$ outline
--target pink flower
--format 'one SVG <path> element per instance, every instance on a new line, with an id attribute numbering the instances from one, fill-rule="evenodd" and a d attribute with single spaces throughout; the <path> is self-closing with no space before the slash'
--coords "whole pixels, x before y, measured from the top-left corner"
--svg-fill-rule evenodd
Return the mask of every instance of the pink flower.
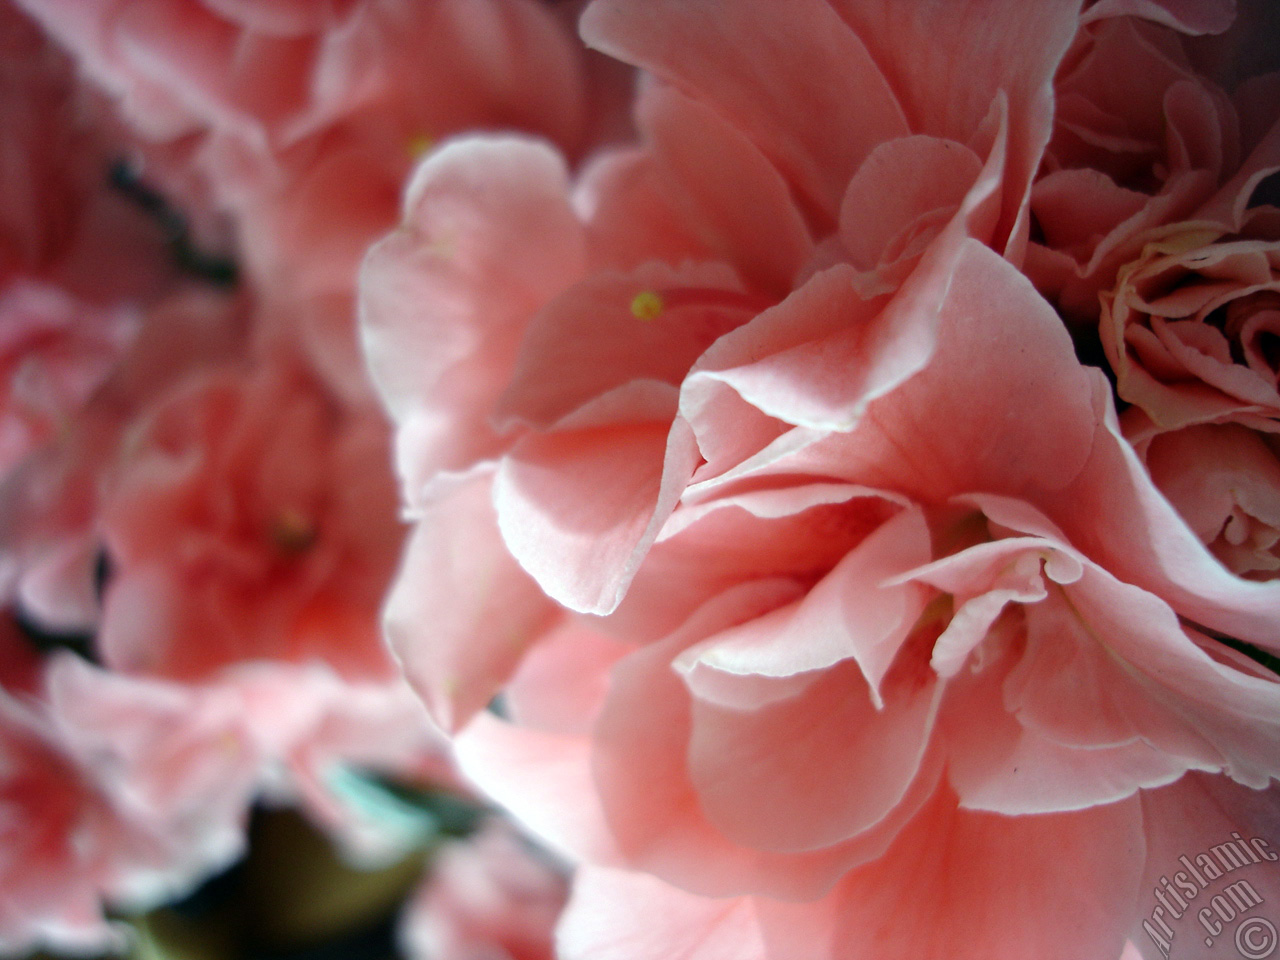
<path id="1" fill-rule="evenodd" d="M 937 311 L 936 349 L 930 365 L 873 402 L 852 430 L 792 433 L 734 470 L 696 482 L 665 526 L 617 613 L 598 624 L 568 626 L 535 648 L 508 694 L 517 726 L 478 718 L 459 741 L 466 772 L 544 835 L 588 862 L 649 872 L 670 885 L 704 896 L 756 895 L 779 924 L 814 924 L 805 956 L 929 956 L 948 943 L 953 957 L 1057 956 L 1055 943 L 1103 956 L 1118 949 L 1135 916 L 1144 826 L 1138 797 L 1196 770 L 1220 771 L 1256 789 L 1271 782 L 1280 723 L 1280 685 L 1273 676 L 1187 624 L 1187 619 L 1268 645 L 1275 599 L 1224 572 L 1177 524 L 1104 414 L 1100 379 L 1077 366 L 1057 318 L 1007 265 L 967 240 L 949 260 L 923 265 L 899 295 L 902 308 Z M 940 862 L 918 914 L 909 915 L 905 891 L 925 881 L 910 867 L 938 849 L 955 849 L 955 862 L 1007 864 L 1014 849 L 1028 873 L 1017 882 L 984 884 L 977 913 Z M 717 372 L 707 356 L 685 385 L 686 395 L 747 380 L 758 359 Z M 709 438 L 730 424 L 707 413 L 693 428 Z M 1091 928 L 1066 935 L 1064 925 L 1087 906 Z M 1016 400 L 1039 417 L 1010 416 Z M 929 411 L 962 410 L 964 417 L 930 416 Z M 1065 835 L 1076 855 L 1060 856 Z"/>
<path id="2" fill-rule="evenodd" d="M 325 95 L 334 85 L 313 82 L 312 75 L 336 74 L 334 80 L 345 79 L 351 52 L 345 36 L 368 4 L 322 0 L 273 5 L 265 16 L 259 4 L 213 2 L 123 2 L 104 0 L 89 5 L 37 1 L 23 4 L 56 36 L 63 41 L 94 76 L 122 100 L 126 115 L 151 139 L 173 139 L 197 131 L 210 122 L 234 128 L 245 137 L 283 136 L 351 105 L 344 97 L 335 103 Z M 366 65 L 354 92 L 367 94 L 377 73 Z"/>
<path id="3" fill-rule="evenodd" d="M 209 352 L 199 360 L 219 358 L 225 350 L 210 322 L 174 315 L 212 310 L 194 294 L 156 309 L 156 302 L 172 291 L 175 271 L 162 226 L 111 184 L 108 174 L 122 147 L 116 120 L 98 97 L 77 81 L 75 64 L 53 47 L 11 3 L 0 4 L 0 112 L 7 132 L 0 158 L 0 392 L 0 597 L 55 630 L 84 630 L 97 618 L 92 576 L 98 551 L 95 532 L 97 487 L 129 415 L 183 374 L 192 353 Z"/>
<path id="4" fill-rule="evenodd" d="M 363 44 L 379 53 L 372 63 L 384 76 L 376 96 L 300 141 L 273 150 L 269 176 L 235 149 L 235 143 L 214 142 L 206 167 L 237 216 L 247 269 L 278 308 L 269 312 L 262 336 L 302 341 L 318 368 L 347 396 L 367 399 L 367 381 L 354 330 L 354 290 L 358 266 L 367 246 L 394 224 L 401 187 L 416 160 L 450 134 L 466 129 L 513 127 L 541 133 L 575 154 L 587 147 L 588 119 L 582 50 L 541 5 L 521 0 L 482 5 L 451 1 L 402 7 L 384 3 L 366 4 Z"/>
<path id="5" fill-rule="evenodd" d="M 1071 10 L 1027 12 L 1026 30 L 1043 30 L 1035 53 L 1011 40 L 999 51 L 1004 73 L 994 72 L 977 10 L 912 27 L 925 35 L 955 35 L 954 54 L 972 66 L 946 105 L 931 102 L 929 80 L 895 61 L 901 38 L 872 9 L 847 23 L 822 3 L 788 15 L 751 3 L 726 15 L 745 45 L 774 34 L 792 36 L 785 58 L 720 41 L 723 26 L 710 8 L 662 7 L 660 14 L 698 53 L 661 43 L 632 7 L 596 6 L 583 21 L 588 39 L 673 81 L 649 88 L 637 113 L 648 147 L 605 154 L 594 162 L 571 200 L 563 164 L 549 150 L 524 143 L 454 142 L 424 162 L 406 191 L 402 228 L 371 251 L 363 273 L 363 334 L 375 382 L 398 425 L 398 463 L 411 510 L 437 511 L 428 502 L 449 478 L 497 460 L 498 519 L 510 552 L 552 597 L 578 610 L 611 610 L 691 476 L 699 455 L 678 397 L 680 380 L 709 345 L 839 262 L 847 264 L 849 297 L 874 315 L 947 224 L 1017 255 L 1026 229 L 1023 200 L 1049 127 L 1048 79 L 1076 24 Z M 485 576 L 454 576 L 432 544 L 456 538 L 440 529 L 464 513 L 475 530 L 483 492 L 456 508 L 443 505 L 409 554 L 405 583 L 432 583 L 473 603 L 426 649 L 409 639 L 431 597 L 406 587 L 404 616 L 393 598 L 390 621 L 408 661 L 441 658 L 409 669 L 444 723 L 456 724 L 485 702 L 550 610 L 504 551 L 479 548 L 474 564 Z M 923 364 L 928 348 L 909 331 L 885 330 L 877 349 L 898 353 L 889 383 Z M 478 647 L 466 621 L 501 593 L 512 624 L 500 641 Z M 885 189 L 904 167 L 922 187 L 906 196 Z M 833 350 L 862 350 L 855 332 Z M 751 64 L 769 67 L 768 85 L 756 78 Z M 830 138 L 831 125 L 850 131 L 850 137 Z M 566 560 L 555 572 L 545 565 L 552 556 Z M 578 442 L 608 435 L 605 446 Z"/>
<path id="6" fill-rule="evenodd" d="M 207 806 L 240 814 L 259 792 L 300 806 L 336 839 L 351 858 L 364 862 L 384 860 L 415 840 L 392 823 L 381 824 L 344 787 L 356 774 L 375 773 L 440 785 L 457 780 L 441 738 L 399 675 L 379 633 L 379 611 L 401 544 L 384 422 L 372 412 L 350 407 L 283 356 L 253 368 L 213 370 L 178 387 L 132 429 L 103 500 L 102 519 L 111 567 L 97 647 L 110 672 L 81 676 L 84 727 L 98 731 L 103 749 L 139 783 L 163 782 L 176 737 L 194 765 L 218 763 L 227 741 L 241 743 L 248 778 L 226 778 L 229 798 L 211 777 Z M 175 720 L 131 735 L 127 715 L 96 716 L 114 697 L 171 702 Z"/>
<path id="7" fill-rule="evenodd" d="M 155 823 L 166 824 L 179 841 L 174 844 L 188 856 L 203 851 L 205 871 L 229 862 L 243 849 L 246 811 L 260 783 L 263 760 L 261 749 L 249 735 L 244 720 L 244 703 L 229 690 L 192 691 L 178 686 L 107 672 L 67 653 L 54 658 L 48 669 L 48 690 L 53 709 L 64 725 L 65 735 L 95 771 L 95 775 Z"/>
<path id="8" fill-rule="evenodd" d="M 178 737 L 167 736 L 168 753 L 157 754 L 146 776 L 120 778 L 90 741 L 98 731 L 79 723 L 88 704 L 64 701 L 65 694 L 75 695 L 76 662 L 69 656 L 50 669 L 32 658 L 6 612 L 0 626 L 5 668 L 0 696 L 0 912 L 0 949 L 13 954 L 41 947 L 61 952 L 92 953 L 123 946 L 123 931 L 105 917 L 107 906 L 120 910 L 146 910 L 187 891 L 199 878 L 225 865 L 239 847 L 238 821 L 233 830 L 210 799 L 210 774 L 223 792 L 234 789 L 238 744 L 232 740 L 205 756 L 205 763 L 192 764 Z M 172 726 L 181 713 L 149 697 L 115 702 L 104 715 L 129 716 L 133 731 Z M 110 725 L 111 732 L 127 736 L 112 749 L 128 750 L 130 726 L 119 722 Z M 161 806 L 150 801 L 162 794 L 168 798 Z"/>
<path id="9" fill-rule="evenodd" d="M 1271 580 L 1278 568 L 1275 551 L 1280 524 L 1275 501 L 1280 471 L 1274 438 L 1280 416 L 1277 360 L 1273 353 L 1280 308 L 1275 266 L 1277 246 L 1273 239 L 1217 238 L 1217 231 L 1188 225 L 1185 231 L 1148 244 L 1139 259 L 1123 268 L 1116 289 L 1102 296 L 1101 332 L 1105 354 L 1116 373 L 1118 394 L 1135 406 L 1124 414 L 1125 433 L 1145 461 L 1156 483 L 1199 537 L 1228 569 L 1252 579 Z M 1252 211 L 1253 232 L 1277 236 L 1266 224 L 1274 209 L 1268 207 Z"/>
<path id="10" fill-rule="evenodd" d="M 117 670 L 198 681 L 231 664 L 260 659 L 299 663 L 320 659 L 352 679 L 390 678 L 391 666 L 377 633 L 377 611 L 401 541 L 390 478 L 368 465 L 380 463 L 386 441 L 382 425 L 373 417 L 347 409 L 306 376 L 285 367 L 264 367 L 247 374 L 215 373 L 187 385 L 157 408 L 124 451 L 125 461 L 103 506 L 103 521 L 113 569 L 99 641 L 106 662 Z"/>
<path id="11" fill-rule="evenodd" d="M 1077 23 L 1072 9 L 998 8 L 1016 23 L 998 34 L 977 28 L 989 6 L 920 7 L 904 26 L 877 3 L 788 7 L 600 1 L 584 17 L 587 38 L 661 75 L 638 106 L 645 147 L 599 158 L 573 196 L 554 154 L 524 141 L 460 141 L 422 165 L 406 193 L 404 226 L 372 251 L 363 272 L 365 337 L 375 378 L 397 426 L 400 473 L 418 527 L 387 609 L 390 638 L 437 718 L 457 728 L 465 772 L 559 849 L 589 865 L 561 936 L 570 956 L 766 955 L 773 958 L 1120 956 L 1139 916 L 1144 837 L 1164 827 L 1144 815 L 1146 799 L 1197 770 L 1260 791 L 1279 773 L 1280 681 L 1213 635 L 1275 648 L 1280 594 L 1227 571 L 1177 517 L 1120 434 L 1106 378 L 1078 364 L 1059 316 L 1018 271 L 1029 183 L 1048 138 L 1048 81 Z M 637 940 L 611 939 L 598 918 L 625 889 L 589 867 L 641 872 Z M 903 30 L 948 38 L 945 79 L 906 56 Z M 512 723 L 476 713 L 515 671 L 504 692 Z"/>
<path id="12" fill-rule="evenodd" d="M 100 97 L 78 80 L 75 64 L 44 37 L 38 28 L 8 0 L 0 6 L 0 118 L 6 132 L 0 158 L 0 285 L 33 281 L 55 286 L 97 308 L 114 308 L 122 301 L 152 300 L 173 276 L 160 226 L 111 187 L 107 173 L 123 148 L 117 122 Z"/>
<path id="13" fill-rule="evenodd" d="M 600 131 L 608 132 L 607 113 L 588 103 L 583 50 L 552 11 L 533 0 L 506 0 L 485 4 L 456 0 L 406 4 L 390 0 L 298 0 L 264 14 L 260 4 L 197 0 L 95 0 L 91 3 L 33 0 L 27 5 L 54 35 L 76 52 L 87 72 L 118 98 L 152 162 L 143 170 L 202 211 L 210 205 L 234 218 L 246 271 L 261 288 L 266 309 L 259 339 L 302 344 L 314 367 L 347 397 L 368 399 L 353 324 L 353 292 L 358 264 L 366 246 L 393 224 L 400 185 L 417 157 L 446 136 L 464 129 L 514 127 L 545 135 L 575 155 Z"/>
<path id="14" fill-rule="evenodd" d="M 431 862 L 428 877 L 412 900 L 403 919 L 401 939 L 409 957 L 433 960 L 553 960 L 553 932 L 567 895 L 567 879 L 500 820 L 492 820 L 476 835 L 444 847 Z"/>
<path id="15" fill-rule="evenodd" d="M 103 311 L 47 287 L 15 284 L 7 300 L 22 346 L 36 346 L 26 337 L 45 329 L 42 351 L 13 356 L 11 392 L 19 401 L 36 390 L 45 406 L 61 407 L 56 431 L 9 473 L 0 502 L 0 593 L 16 598 L 26 613 L 54 630 L 86 630 L 97 622 L 96 569 L 101 547 L 99 523 L 100 491 L 114 467 L 121 438 L 154 401 L 200 366 L 222 362 L 239 349 L 244 330 L 237 302 L 202 291 L 185 291 L 144 312 L 129 307 Z"/>
<path id="16" fill-rule="evenodd" d="M 1176 31 L 1221 33 L 1233 18 L 1221 4 L 1180 5 L 1170 18 L 1150 3 L 1100 3 L 1091 8 L 1055 82 L 1057 115 L 1043 170 L 1032 191 L 1031 208 L 1041 235 L 1029 254 L 1028 273 L 1069 318 L 1089 321 L 1099 313 L 1098 297 L 1126 276 L 1151 244 L 1180 246 L 1203 231 L 1238 233 L 1257 216 L 1244 213 L 1256 186 L 1280 166 L 1280 134 L 1274 107 L 1276 75 L 1238 76 L 1258 33 L 1268 34 L 1266 4 L 1247 3 L 1233 28 L 1215 40 L 1185 38 Z M 1214 59 L 1222 61 L 1217 78 L 1204 70 Z M 1145 22 L 1124 13 L 1144 15 L 1168 26 Z M 1256 72 L 1279 66 L 1271 56 Z"/>
<path id="17" fill-rule="evenodd" d="M 104 891 L 115 879 L 115 856 L 123 829 L 110 803 L 84 776 L 62 749 L 48 724 L 7 694 L 0 696 L 0 748 L 5 772 L 0 780 L 0 806 L 4 854 L 0 861 L 0 902 L 0 948 L 17 953 L 39 945 L 89 952 L 119 941 L 104 918 L 100 901 Z"/>
<path id="18" fill-rule="evenodd" d="M 1119 397 L 1137 406 L 1163 430 L 1192 424 L 1227 420 L 1260 423 L 1280 417 L 1280 363 L 1271 345 L 1280 332 L 1280 241 L 1244 236 L 1214 243 L 1216 231 L 1192 224 L 1148 243 L 1140 257 L 1123 268 L 1115 290 L 1102 294 L 1102 343 L 1117 379 Z M 1275 209 L 1263 207 L 1260 227 Z"/>
<path id="19" fill-rule="evenodd" d="M 1275 74 L 1248 75 L 1271 61 L 1250 55 L 1254 35 L 1265 30 L 1266 8 L 1244 3 L 1240 21 L 1216 41 L 1180 39 L 1170 31 L 1121 18 L 1087 27 L 1078 43 L 1078 64 L 1058 78 L 1063 108 L 1050 155 L 1067 168 L 1043 176 L 1033 191 L 1033 206 L 1053 254 L 1033 250 L 1032 273 L 1068 317 L 1098 315 L 1101 356 L 1114 372 L 1118 397 L 1134 407 L 1123 414 L 1124 432 L 1148 465 L 1154 480 L 1199 537 L 1231 571 L 1254 580 L 1270 579 L 1275 565 L 1274 456 L 1272 439 L 1280 402 L 1272 340 L 1276 304 L 1277 212 L 1257 187 L 1280 167 L 1280 124 L 1274 102 Z M 1039 269 L 1067 253 L 1078 261 L 1062 285 Z M 1230 97 L 1202 72 L 1206 67 L 1234 86 Z M 1163 117 L 1165 145 L 1158 145 L 1157 117 Z M 1135 90 L 1153 99 L 1141 108 Z"/>
<path id="20" fill-rule="evenodd" d="M 6 503 L 0 510 L 0 595 L 6 602 L 18 597 L 33 616 L 59 627 L 82 627 L 93 619 L 92 566 L 97 555 L 91 534 L 83 528 L 90 523 L 85 485 L 67 477 L 81 466 L 68 461 L 91 459 L 77 438 L 83 420 L 94 420 L 86 406 L 116 370 L 141 325 L 137 310 L 128 308 L 104 309 L 85 303 L 52 286 L 15 277 L 0 294 L 0 486 Z"/>
<path id="21" fill-rule="evenodd" d="M 101 131 L 85 121 L 85 97 L 74 81 L 74 64 L 48 43 L 37 26 L 8 2 L 0 6 L 0 49 L 3 53 L 0 111 L 6 131 L 0 176 L 4 187 L 0 210 L 0 281 L 7 282 L 14 273 L 43 269 L 62 255 L 76 229 L 84 204 L 101 188 L 105 170 L 99 165 L 103 149 Z"/>

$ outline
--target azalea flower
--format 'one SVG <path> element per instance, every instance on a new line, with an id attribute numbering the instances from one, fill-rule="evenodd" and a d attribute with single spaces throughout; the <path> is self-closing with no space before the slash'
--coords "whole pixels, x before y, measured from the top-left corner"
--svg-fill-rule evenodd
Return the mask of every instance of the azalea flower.
<path id="1" fill-rule="evenodd" d="M 1120 430 L 1107 378 L 1079 364 L 1063 321 L 1020 272 L 1033 177 L 1050 142 L 1054 77 L 1083 21 L 1069 7 L 1001 9 L 998 33 L 976 7 L 916 8 L 904 23 L 873 2 L 807 6 L 640 4 L 601 0 L 583 18 L 586 38 L 657 75 L 637 106 L 643 146 L 600 156 L 575 185 L 547 147 L 519 140 L 457 141 L 427 159 L 406 191 L 403 226 L 371 251 L 362 275 L 364 336 L 374 378 L 396 423 L 404 499 L 419 522 L 388 609 L 388 633 L 439 721 L 457 728 L 464 769 L 554 846 L 585 864 L 561 936 L 566 956 L 1024 957 L 1113 956 L 1141 945 L 1147 841 L 1176 835 L 1180 816 L 1203 797 L 1264 791 L 1274 777 L 1280 703 L 1277 677 L 1216 638 L 1275 647 L 1277 594 L 1222 567 L 1164 499 Z M 911 32 L 948 39 L 945 56 L 906 60 Z M 477 713 L 500 688 L 509 720 Z"/>

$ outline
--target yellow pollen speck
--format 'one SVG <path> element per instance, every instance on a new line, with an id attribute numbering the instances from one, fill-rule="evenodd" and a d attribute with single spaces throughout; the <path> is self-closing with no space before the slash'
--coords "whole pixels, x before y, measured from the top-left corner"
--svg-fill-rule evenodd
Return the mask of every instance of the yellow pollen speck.
<path id="1" fill-rule="evenodd" d="M 665 304 L 661 296 L 653 290 L 646 290 L 637 294 L 631 302 L 630 308 L 634 317 L 641 320 L 650 321 L 660 316 L 664 309 Z"/>
<path id="2" fill-rule="evenodd" d="M 406 145 L 406 149 L 411 159 L 418 160 L 430 151 L 434 146 L 436 142 L 434 138 L 424 133 L 419 133 L 409 138 Z"/>
<path id="3" fill-rule="evenodd" d="M 272 541 L 278 549 L 286 553 L 293 554 L 303 553 L 314 544 L 317 534 L 315 525 L 309 517 L 296 508 L 286 507 L 277 513 L 271 525 L 270 534 Z"/>

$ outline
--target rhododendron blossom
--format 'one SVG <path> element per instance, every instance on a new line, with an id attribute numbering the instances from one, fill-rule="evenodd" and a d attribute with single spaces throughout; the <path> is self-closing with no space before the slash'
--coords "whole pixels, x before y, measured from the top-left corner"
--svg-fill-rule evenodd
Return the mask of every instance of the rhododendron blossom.
<path id="1" fill-rule="evenodd" d="M 1090 20 L 1080 32 L 1055 83 L 1058 111 L 1042 174 L 1032 190 L 1031 209 L 1043 238 L 1032 246 L 1027 270 L 1069 319 L 1096 317 L 1100 297 L 1152 243 L 1181 245 L 1202 232 L 1235 233 L 1257 215 L 1244 212 L 1257 185 L 1280 166 L 1280 133 L 1272 110 L 1277 80 L 1271 72 L 1226 89 L 1196 66 L 1208 42 L 1144 20 L 1123 16 Z M 1248 47 L 1251 33 L 1269 29 L 1257 19 L 1266 4 L 1246 3 L 1239 22 L 1226 31 L 1219 22 L 1214 43 L 1229 50 Z M 1108 4 L 1099 4 L 1091 12 L 1096 15 Z M 1267 69 L 1280 67 L 1272 57 Z"/>
<path id="2" fill-rule="evenodd" d="M 5 619 L 5 715 L 15 717 L 0 781 L 13 856 L 0 877 L 2 949 L 92 950 L 123 942 L 136 916 L 182 895 L 245 852 L 251 810 L 260 804 L 299 807 L 354 869 L 401 869 L 444 828 L 428 812 L 437 794 L 476 813 L 442 739 L 381 641 L 378 615 L 402 541 L 384 419 L 373 409 L 352 334 L 355 270 L 367 244 L 392 223 L 400 181 L 433 142 L 459 129 L 517 126 L 548 136 L 575 155 L 599 138 L 623 135 L 631 68 L 585 51 L 569 31 L 574 11 L 527 0 L 474 3 L 52 3 L 0 6 L 6 136 L 0 170 L 0 532 L 0 601 Z M 534 939 L 545 946 L 560 896 L 538 913 Z"/>
<path id="3" fill-rule="evenodd" d="M 265 316 L 258 338 L 303 345 L 320 372 L 354 398 L 367 392 L 355 347 L 352 298 L 356 269 L 366 246 L 392 224 L 399 187 L 417 157 L 442 138 L 468 128 L 514 127 L 539 132 L 574 152 L 584 148 L 594 122 L 584 87 L 584 53 L 554 15 L 534 0 L 439 0 L 408 4 L 392 0 L 264 4 L 171 0 L 143 2 L 32 0 L 24 5 L 77 53 L 87 71 L 114 95 L 143 141 L 144 170 L 185 195 L 205 222 L 217 211 L 232 215 L 245 265 L 275 309 Z"/>
<path id="4" fill-rule="evenodd" d="M 379 636 L 377 612 L 402 540 L 388 473 L 363 467 L 385 459 L 385 425 L 369 412 L 350 409 L 294 364 L 281 361 L 258 369 L 211 374 L 172 394 L 132 436 L 104 500 L 102 516 L 112 571 L 98 641 L 105 664 L 114 672 L 79 677 L 82 716 L 121 698 L 174 698 L 187 705 L 178 730 L 214 755 L 226 739 L 248 744 L 249 779 L 239 790 L 238 815 L 261 788 L 301 802 L 359 858 L 386 856 L 389 841 L 344 804 L 332 779 L 343 764 L 368 771 L 387 770 L 448 784 L 453 779 L 442 745 L 421 709 L 397 675 Z M 155 763 L 154 735 L 124 749 L 128 717 L 110 712 L 85 725 L 102 731 L 126 765 Z"/>
<path id="5" fill-rule="evenodd" d="M 131 441 L 103 508 L 108 548 L 115 568 L 105 602 L 102 647 L 107 663 L 124 670 L 193 680 L 240 660 L 265 658 L 296 662 L 320 655 L 352 677 L 388 677 L 390 666 L 375 631 L 374 615 L 400 543 L 387 477 L 351 466 L 380 454 L 383 426 L 374 418 L 344 410 L 306 375 L 269 367 L 246 374 L 215 375 L 171 397 Z"/>
<path id="6" fill-rule="evenodd" d="M 66 709 L 61 684 L 28 649 L 8 610 L 0 614 L 0 648 L 5 668 L 0 687 L 0 830 L 4 851 L 0 861 L 0 949 L 16 955 L 38 947 L 83 954 L 121 947 L 125 931 L 105 917 L 104 902 L 116 908 L 145 908 L 187 891 L 201 876 L 224 865 L 240 848 L 239 830 L 206 801 L 201 776 L 212 772 L 220 781 L 220 789 L 234 789 L 240 743 L 231 739 L 193 764 L 173 753 L 156 756 L 150 783 L 176 799 L 159 806 L 151 802 L 141 777 L 123 783 L 102 763 L 84 728 Z M 141 725 L 171 724 L 181 706 L 171 702 L 167 711 L 146 699 L 121 706 Z"/>
<path id="7" fill-rule="evenodd" d="M 1256 960 L 1274 952 L 1280 885 L 1280 408 L 1280 5 L 1261 0 L 0 0 L 0 759 L 0 951 L 198 953 L 211 923 L 218 956 L 390 955 L 455 960 Z"/>
<path id="8" fill-rule="evenodd" d="M 1125 10 L 1001 7 L 1001 31 L 983 29 L 989 5 L 917 6 L 900 22 L 875 3 L 700 5 L 599 0 L 582 20 L 586 38 L 659 76 L 637 102 L 643 145 L 597 158 L 575 186 L 545 146 L 511 139 L 451 143 L 421 165 L 406 192 L 403 227 L 372 250 L 364 268 L 362 318 L 371 371 L 398 426 L 398 466 L 417 528 L 388 609 L 388 634 L 440 722 L 459 728 L 463 766 L 488 792 L 585 867 L 561 933 L 565 956 L 1032 957 L 1115 956 L 1142 948 L 1148 839 L 1178 835 L 1180 812 L 1204 792 L 1263 791 L 1279 773 L 1280 679 L 1217 638 L 1275 649 L 1280 593 L 1221 565 L 1164 497 L 1120 429 L 1108 380 L 1078 362 L 1062 320 L 1019 272 L 1036 195 L 1031 183 L 1050 140 L 1055 72 L 1081 70 L 1079 31 L 1155 31 Z M 904 31 L 949 38 L 946 58 L 904 61 Z M 510 720 L 476 714 L 500 688 Z M 1214 168 L 1193 203 L 1206 204 L 1225 176 Z M 621 935 L 599 916 L 629 917 Z"/>
<path id="9" fill-rule="evenodd" d="M 5 415 L 30 423 L 33 389 L 46 409 L 43 441 L 5 476 L 0 512 L 0 592 L 12 593 L 24 610 L 55 631 L 92 628 L 100 613 L 95 583 L 101 547 L 100 504 L 104 477 L 115 466 L 117 449 L 139 415 L 197 368 L 222 363 L 242 349 L 238 342 L 243 335 L 241 311 L 235 300 L 206 291 L 183 290 L 144 311 L 137 308 L 97 309 L 52 287 L 15 284 L 6 302 L 23 345 L 33 347 L 7 364 L 8 390 L 17 402 Z"/>

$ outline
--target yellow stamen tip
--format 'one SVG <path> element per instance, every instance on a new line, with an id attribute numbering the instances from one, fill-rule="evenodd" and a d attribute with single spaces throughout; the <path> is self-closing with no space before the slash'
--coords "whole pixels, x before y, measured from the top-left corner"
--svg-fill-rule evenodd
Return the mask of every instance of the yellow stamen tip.
<path id="1" fill-rule="evenodd" d="M 634 317 L 641 320 L 650 321 L 660 316 L 664 309 L 664 301 L 659 294 L 651 290 L 646 290 L 637 294 L 631 302 L 630 309 Z"/>
<path id="2" fill-rule="evenodd" d="M 429 152 L 435 146 L 435 139 L 427 134 L 418 134 L 409 138 L 407 145 L 407 151 L 410 157 L 415 160 L 419 159 Z"/>
<path id="3" fill-rule="evenodd" d="M 297 554 L 305 552 L 314 544 L 318 532 L 314 523 L 306 514 L 294 507 L 285 507 L 274 518 L 269 532 L 275 546 L 281 551 L 287 554 Z"/>

